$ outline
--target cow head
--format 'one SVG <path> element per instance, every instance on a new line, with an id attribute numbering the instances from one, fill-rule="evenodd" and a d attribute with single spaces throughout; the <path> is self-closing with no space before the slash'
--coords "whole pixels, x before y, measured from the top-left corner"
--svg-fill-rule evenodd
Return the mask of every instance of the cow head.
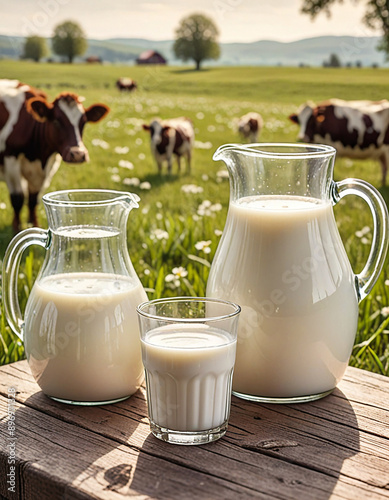
<path id="1" fill-rule="evenodd" d="M 104 104 L 95 104 L 86 109 L 82 105 L 80 97 L 72 93 L 62 93 L 51 103 L 42 97 L 34 97 L 29 99 L 26 104 L 27 111 L 32 115 L 35 120 L 45 123 L 47 128 L 47 139 L 50 143 L 61 155 L 65 162 L 74 163 L 82 163 L 89 160 L 89 154 L 82 140 L 83 128 L 87 122 L 97 122 L 104 118 L 110 109 Z"/>
<path id="2" fill-rule="evenodd" d="M 290 120 L 296 124 L 300 125 L 300 130 L 297 138 L 301 141 L 311 143 L 309 142 L 313 142 L 313 137 L 315 132 L 314 121 L 314 109 L 315 105 L 312 103 L 306 103 L 299 108 L 297 114 L 291 114 L 289 117 Z"/>
<path id="3" fill-rule="evenodd" d="M 156 119 L 155 119 L 149 124 L 151 125 L 145 124 L 143 124 L 143 129 L 150 132 L 151 139 L 152 143 L 156 145 L 157 146 L 162 142 L 163 138 L 164 132 L 166 132 L 171 128 L 167 125 L 163 124 L 160 120 Z"/>

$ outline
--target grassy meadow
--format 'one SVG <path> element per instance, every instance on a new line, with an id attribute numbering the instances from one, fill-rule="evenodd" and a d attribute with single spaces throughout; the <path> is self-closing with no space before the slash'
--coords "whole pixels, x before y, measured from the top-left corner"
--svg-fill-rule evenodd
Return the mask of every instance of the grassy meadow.
<path id="1" fill-rule="evenodd" d="M 229 185 L 224 164 L 212 160 L 213 153 L 222 144 L 241 141 L 236 132 L 236 118 L 249 111 L 257 111 L 263 116 L 265 124 L 259 140 L 263 142 L 295 142 L 299 128 L 287 119 L 306 100 L 319 101 L 332 97 L 377 100 L 389 97 L 389 69 L 346 69 L 237 67 L 206 68 L 199 72 L 180 67 L 145 67 L 90 65 L 44 64 L 2 60 L 0 64 L 0 78 L 15 78 L 45 90 L 52 99 L 61 91 L 73 91 L 85 97 L 84 107 L 102 101 L 112 109 L 101 123 L 86 125 L 84 139 L 91 158 L 89 164 L 71 165 L 63 163 L 51 183 L 49 190 L 77 188 L 104 188 L 135 192 L 141 197 L 140 208 L 130 213 L 128 228 L 128 247 L 133 264 L 150 298 L 171 295 L 204 295 L 209 270 L 226 218 L 229 196 Z M 386 267 L 371 295 L 361 303 L 359 327 L 351 362 L 354 366 L 389 375 L 389 275 Z M 172 176 L 159 175 L 150 153 L 149 137 L 141 125 L 156 116 L 167 118 L 187 115 L 193 122 L 197 133 L 191 174 L 184 167 L 179 174 L 174 164 Z M 361 271 L 368 256 L 371 233 L 372 221 L 368 207 L 356 197 L 348 197 L 335 206 L 335 214 L 343 241 L 355 272 Z M 335 180 L 357 176 L 375 185 L 389 203 L 389 188 L 382 188 L 380 165 L 374 161 L 352 161 L 348 159 L 338 159 L 335 168 Z M 32 248 L 23 259 L 20 272 L 20 301 L 23 309 L 43 255 L 41 248 Z M 12 212 L 6 185 L 0 183 L 0 259 L 12 235 Z M 10 331 L 2 315 L 0 319 L 0 364 L 20 359 L 24 349 Z M 114 85 L 118 76 L 129 76 L 137 81 L 139 89 L 132 93 L 120 93 Z M 45 213 L 41 204 L 37 213 L 42 226 L 46 227 Z M 21 215 L 26 228 L 27 212 L 26 207 Z"/>

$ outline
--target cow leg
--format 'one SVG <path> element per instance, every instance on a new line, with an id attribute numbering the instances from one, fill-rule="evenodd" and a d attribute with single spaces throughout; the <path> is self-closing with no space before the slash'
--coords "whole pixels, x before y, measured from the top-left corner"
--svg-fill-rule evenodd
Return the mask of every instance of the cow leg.
<path id="1" fill-rule="evenodd" d="M 24 197 L 22 184 L 21 163 L 17 157 L 4 157 L 4 179 L 7 185 L 10 195 L 11 204 L 14 211 L 14 216 L 12 224 L 14 232 L 19 232 L 21 227 L 20 222 L 20 212 L 24 203 Z"/>
<path id="2" fill-rule="evenodd" d="M 23 206 L 24 202 L 24 196 L 23 192 L 21 193 L 16 193 L 10 194 L 10 198 L 11 202 L 14 212 L 14 216 L 12 224 L 14 232 L 16 233 L 20 231 L 21 227 L 20 220 L 20 212 Z"/>
<path id="3" fill-rule="evenodd" d="M 177 157 L 177 161 L 178 171 L 180 174 L 181 170 L 181 158 L 178 154 Z"/>
<path id="4" fill-rule="evenodd" d="M 388 165 L 388 161 L 387 154 L 385 153 L 381 155 L 379 159 L 381 163 L 382 173 L 382 186 L 385 186 L 386 184 L 386 178 Z"/>
<path id="5" fill-rule="evenodd" d="M 168 165 L 167 167 L 169 176 L 171 174 L 172 170 L 172 157 L 169 157 L 167 160 Z"/>
<path id="6" fill-rule="evenodd" d="M 38 202 L 38 193 L 29 193 L 28 205 L 29 211 L 29 217 L 28 221 L 34 226 L 38 226 L 38 222 L 36 212 L 36 206 Z"/>
<path id="7" fill-rule="evenodd" d="M 190 174 L 191 170 L 191 151 L 188 151 L 186 155 L 187 165 L 187 173 Z"/>

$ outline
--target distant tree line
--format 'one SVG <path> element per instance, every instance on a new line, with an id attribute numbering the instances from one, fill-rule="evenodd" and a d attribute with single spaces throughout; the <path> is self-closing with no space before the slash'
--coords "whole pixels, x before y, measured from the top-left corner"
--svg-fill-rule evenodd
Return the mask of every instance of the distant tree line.
<path id="1" fill-rule="evenodd" d="M 86 37 L 82 29 L 78 23 L 69 20 L 60 24 L 55 27 L 51 41 L 52 49 L 53 53 L 64 58 L 71 64 L 75 57 L 84 54 L 87 48 L 87 44 Z M 35 35 L 33 35 L 26 38 L 23 50 L 23 59 L 31 59 L 38 62 L 49 54 L 47 43 L 45 38 Z"/>

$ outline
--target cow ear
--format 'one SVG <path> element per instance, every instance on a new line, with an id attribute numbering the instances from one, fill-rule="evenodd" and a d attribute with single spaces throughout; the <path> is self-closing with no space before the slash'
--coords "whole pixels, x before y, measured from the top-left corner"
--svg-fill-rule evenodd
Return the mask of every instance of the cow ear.
<path id="1" fill-rule="evenodd" d="M 147 131 L 150 131 L 150 125 L 144 124 L 142 124 L 143 129 Z"/>
<path id="2" fill-rule="evenodd" d="M 295 114 L 291 114 L 289 117 L 289 119 L 293 122 L 297 124 L 299 124 L 298 116 Z"/>
<path id="3" fill-rule="evenodd" d="M 30 98 L 26 103 L 26 108 L 28 112 L 32 115 L 34 119 L 40 122 L 44 122 L 52 117 L 53 105 L 49 103 L 43 99 L 38 97 Z"/>
<path id="4" fill-rule="evenodd" d="M 107 115 L 110 110 L 111 109 L 107 106 L 103 104 L 94 104 L 85 110 L 85 114 L 88 122 L 92 122 L 95 123 L 101 120 Z"/>

